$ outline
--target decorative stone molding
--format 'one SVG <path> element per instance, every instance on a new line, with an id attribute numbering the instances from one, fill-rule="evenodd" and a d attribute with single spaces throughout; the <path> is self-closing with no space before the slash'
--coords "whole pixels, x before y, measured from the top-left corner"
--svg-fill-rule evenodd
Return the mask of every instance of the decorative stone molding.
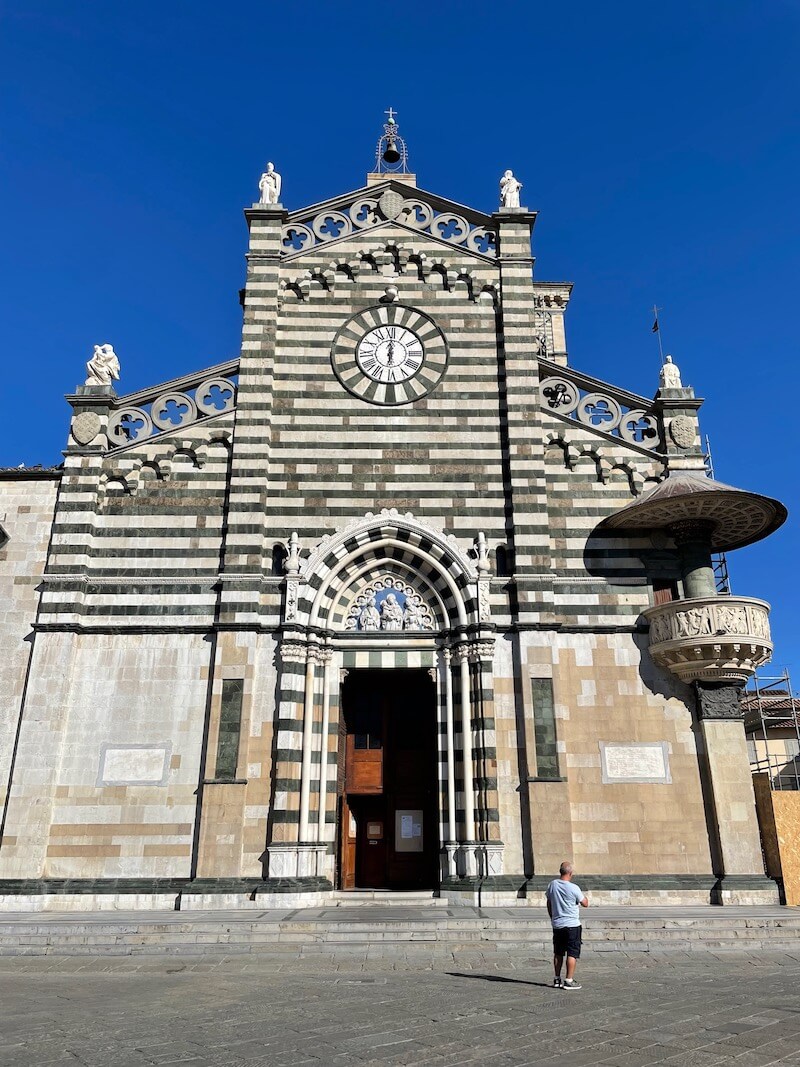
<path id="1" fill-rule="evenodd" d="M 296 577 L 288 577 L 286 584 L 285 619 L 288 623 L 297 619 L 297 615 L 299 592 L 299 579 Z"/>
<path id="2" fill-rule="evenodd" d="M 336 201 L 337 207 L 329 207 L 310 215 L 299 213 L 283 227 L 281 237 L 281 254 L 288 257 L 306 252 L 315 247 L 350 235 L 356 230 L 364 231 L 381 224 L 386 220 L 396 220 L 403 225 L 418 231 L 426 232 L 450 244 L 467 247 L 471 251 L 490 258 L 497 258 L 497 235 L 484 224 L 489 218 L 479 216 L 471 220 L 464 215 L 446 211 L 437 212 L 431 205 L 416 197 L 405 197 L 395 189 L 386 189 L 379 198 L 360 196 L 349 204 Z"/>
<path id="3" fill-rule="evenodd" d="M 447 551 L 456 558 L 467 575 L 472 578 L 478 577 L 474 561 L 461 549 L 454 535 L 447 534 L 409 512 L 401 515 L 397 508 L 384 508 L 377 514 L 368 511 L 363 517 L 354 519 L 339 529 L 334 536 L 328 535 L 323 536 L 306 560 L 300 560 L 300 574 L 311 574 L 334 545 L 344 542 L 355 534 L 366 533 L 371 529 L 388 525 L 396 525 L 400 529 L 407 529 L 423 532 L 430 536 L 435 544 L 446 547 Z"/>
<path id="4" fill-rule="evenodd" d="M 744 715 L 744 710 L 741 700 L 742 687 L 738 685 L 711 685 L 701 682 L 695 682 L 695 689 L 697 700 L 697 715 L 700 720 L 742 720 Z"/>
<path id="5" fill-rule="evenodd" d="M 650 624 L 650 654 L 656 663 L 686 682 L 703 681 L 743 685 L 757 668 L 769 660 L 773 650 L 769 625 L 769 605 L 763 601 L 745 597 L 715 596 L 675 601 L 647 609 L 643 614 Z"/>
<path id="6" fill-rule="evenodd" d="M 469 646 L 469 658 L 471 662 L 493 661 L 495 642 L 490 640 L 476 642 Z"/>
<path id="7" fill-rule="evenodd" d="M 559 373 L 544 377 L 540 385 L 540 404 L 544 410 L 569 418 L 613 438 L 618 438 L 652 451 L 660 447 L 658 420 L 648 400 L 613 389 L 598 381 L 596 389 L 589 387 L 595 383 L 583 375 L 571 374 L 568 368 L 559 368 Z M 538 336 L 532 346 L 539 356 L 546 355 L 541 346 L 541 340 Z"/>
<path id="8" fill-rule="evenodd" d="M 136 406 L 126 403 L 127 398 L 123 397 L 110 415 L 107 431 L 110 448 L 122 447 L 135 443 L 140 443 L 154 435 L 183 429 L 201 419 L 215 416 L 232 410 L 236 401 L 236 384 L 228 378 L 212 376 L 196 385 L 193 396 L 188 390 L 164 390 L 150 395 L 134 394 L 139 402 Z"/>
<path id="9" fill-rule="evenodd" d="M 669 422 L 668 429 L 669 435 L 675 445 L 683 449 L 689 449 L 694 445 L 697 438 L 697 427 L 695 421 L 685 416 L 677 416 Z"/>
<path id="10" fill-rule="evenodd" d="M 71 429 L 72 435 L 75 441 L 82 446 L 87 446 L 97 437 L 101 430 L 102 424 L 100 417 L 95 411 L 83 411 L 76 415 L 73 421 Z"/>
<path id="11" fill-rule="evenodd" d="M 482 578 L 477 581 L 479 620 L 481 622 L 488 622 L 491 616 L 490 591 L 490 580 L 487 578 Z"/>
<path id="12" fill-rule="evenodd" d="M 472 646 L 468 644 L 464 643 L 452 648 L 452 654 L 455 662 L 459 664 L 465 660 L 469 661 L 472 656 Z"/>
<path id="13" fill-rule="evenodd" d="M 280 649 L 281 659 L 285 662 L 305 663 L 306 659 L 306 646 L 299 643 L 286 641 L 281 644 Z"/>

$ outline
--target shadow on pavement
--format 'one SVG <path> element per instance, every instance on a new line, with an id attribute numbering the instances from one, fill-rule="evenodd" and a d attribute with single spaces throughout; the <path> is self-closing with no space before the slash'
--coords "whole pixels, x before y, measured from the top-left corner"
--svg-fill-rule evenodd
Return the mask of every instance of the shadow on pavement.
<path id="1" fill-rule="evenodd" d="M 474 973 L 452 972 L 446 972 L 447 976 L 475 979 L 491 982 L 517 984 L 521 984 L 546 988 L 553 988 L 552 983 L 531 981 L 512 978 L 499 975 L 491 975 Z"/>

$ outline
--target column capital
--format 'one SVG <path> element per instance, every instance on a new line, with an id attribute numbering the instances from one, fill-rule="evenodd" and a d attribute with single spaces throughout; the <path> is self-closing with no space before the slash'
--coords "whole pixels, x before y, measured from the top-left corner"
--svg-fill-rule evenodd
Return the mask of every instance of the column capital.
<path id="1" fill-rule="evenodd" d="M 495 641 L 491 640 L 480 640 L 469 646 L 469 657 L 472 662 L 480 662 L 485 660 L 492 661 L 494 656 Z"/>
<path id="2" fill-rule="evenodd" d="M 307 651 L 306 646 L 296 642 L 284 641 L 280 647 L 280 653 L 281 659 L 285 662 L 305 663 L 307 656 Z"/>
<path id="3" fill-rule="evenodd" d="M 725 720 L 730 721 L 743 720 L 744 714 L 741 698 L 742 686 L 738 685 L 716 685 L 695 681 L 694 686 L 696 697 L 697 716 L 700 721 L 707 720 Z"/>

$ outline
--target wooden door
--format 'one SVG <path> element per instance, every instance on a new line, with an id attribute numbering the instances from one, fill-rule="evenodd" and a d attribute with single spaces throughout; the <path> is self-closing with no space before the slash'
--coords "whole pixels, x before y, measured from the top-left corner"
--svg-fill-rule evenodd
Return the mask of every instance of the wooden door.
<path id="1" fill-rule="evenodd" d="M 358 802 L 356 860 L 356 884 L 358 888 L 372 889 L 385 888 L 387 884 L 386 860 L 387 856 L 387 828 L 385 820 L 385 802 L 383 797 L 362 797 Z"/>
<path id="2" fill-rule="evenodd" d="M 346 794 L 342 794 L 340 800 L 340 881 L 342 889 L 355 889 L 356 877 L 356 864 L 358 825 L 356 816 L 349 806 Z"/>

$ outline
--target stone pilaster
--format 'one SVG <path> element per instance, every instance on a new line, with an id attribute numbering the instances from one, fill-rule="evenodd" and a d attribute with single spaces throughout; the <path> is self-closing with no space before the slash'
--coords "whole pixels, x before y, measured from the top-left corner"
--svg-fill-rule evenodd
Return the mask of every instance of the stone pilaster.
<path id="1" fill-rule="evenodd" d="M 776 885 L 765 877 L 753 786 L 743 725 L 741 687 L 695 682 L 696 709 L 708 795 L 712 854 L 719 879 L 716 895 L 718 903 L 741 904 L 777 901 Z"/>
<path id="2" fill-rule="evenodd" d="M 498 259 L 500 286 L 498 356 L 500 370 L 505 379 L 506 393 L 505 427 L 507 455 L 506 479 L 507 507 L 507 543 L 512 552 L 513 568 L 518 596 L 520 622 L 552 621 L 553 593 L 531 576 L 550 570 L 550 540 L 545 472 L 540 460 L 544 446 L 537 400 L 539 381 L 535 333 L 535 309 L 531 239 L 536 213 L 520 208 L 497 212 L 493 217 L 498 236 Z"/>
<path id="3" fill-rule="evenodd" d="M 259 617 L 265 536 L 263 516 L 267 489 L 271 432 L 272 387 L 278 312 L 281 235 L 288 214 L 281 205 L 255 205 L 245 212 L 250 229 L 247 278 L 244 294 L 244 324 L 237 399 L 236 423 L 231 468 L 226 542 L 222 569 L 221 622 L 252 623 Z"/>

